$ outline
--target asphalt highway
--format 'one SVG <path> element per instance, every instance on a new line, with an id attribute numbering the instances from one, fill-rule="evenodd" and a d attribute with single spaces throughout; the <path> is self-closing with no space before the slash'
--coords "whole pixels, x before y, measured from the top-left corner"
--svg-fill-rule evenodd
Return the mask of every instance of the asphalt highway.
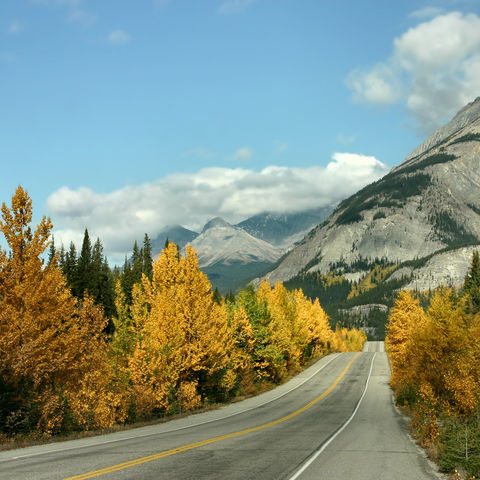
<path id="1" fill-rule="evenodd" d="M 282 386 L 253 398 L 211 411 L 156 425 L 123 431 L 107 435 L 0 452 L 0 480 L 83 480 L 88 478 L 129 480 L 244 479 L 276 480 L 349 479 L 362 480 L 371 479 L 394 480 L 440 478 L 408 437 L 404 420 L 394 408 L 388 383 L 389 369 L 382 342 L 367 342 L 363 353 L 344 353 L 327 356 Z"/>

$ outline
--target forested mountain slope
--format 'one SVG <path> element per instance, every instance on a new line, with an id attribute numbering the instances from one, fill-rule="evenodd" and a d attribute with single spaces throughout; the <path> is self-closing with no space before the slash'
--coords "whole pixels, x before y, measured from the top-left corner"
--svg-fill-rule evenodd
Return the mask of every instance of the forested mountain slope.
<path id="1" fill-rule="evenodd" d="M 351 272 L 357 270 L 355 266 L 381 259 L 388 263 L 399 263 L 416 259 L 429 258 L 437 252 L 480 243 L 480 97 L 460 111 L 451 122 L 432 135 L 401 164 L 380 180 L 367 186 L 340 204 L 328 220 L 310 232 L 283 260 L 277 267 L 265 277 L 272 283 L 285 281 L 305 272 L 317 272 L 326 274 L 343 266 Z M 434 278 L 430 283 L 432 289 L 440 282 Z M 463 272 L 457 272 L 461 277 Z"/>

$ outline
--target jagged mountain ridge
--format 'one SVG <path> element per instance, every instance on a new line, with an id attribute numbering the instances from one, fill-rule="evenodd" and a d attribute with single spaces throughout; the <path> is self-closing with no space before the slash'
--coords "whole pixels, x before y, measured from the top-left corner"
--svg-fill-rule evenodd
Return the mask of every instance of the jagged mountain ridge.
<path id="1" fill-rule="evenodd" d="M 457 113 L 451 122 L 434 133 L 401 164 L 380 180 L 364 188 L 341 203 L 327 221 L 310 232 L 300 244 L 293 249 L 277 267 L 265 277 L 272 283 L 287 280 L 302 272 L 313 271 L 328 273 L 335 264 L 351 265 L 360 259 L 384 258 L 392 262 L 398 262 L 425 257 L 443 249 L 480 242 L 480 97 Z"/>
<path id="2" fill-rule="evenodd" d="M 180 249 L 197 237 L 198 233 L 191 230 L 185 228 L 180 225 L 175 225 L 171 226 L 167 226 L 151 241 L 152 251 L 153 255 L 158 255 L 164 247 L 167 239 L 171 242 L 174 242 Z"/>
<path id="3" fill-rule="evenodd" d="M 294 244 L 298 242 L 313 228 L 325 220 L 332 212 L 334 207 L 329 205 L 324 207 L 296 213 L 279 213 L 265 212 L 251 217 L 237 224 L 236 226 L 242 228 L 253 236 L 285 250 L 291 248 Z"/>
<path id="4" fill-rule="evenodd" d="M 204 227 L 201 234 L 189 243 L 197 252 L 200 268 L 207 267 L 217 264 L 228 265 L 234 263 L 246 264 L 253 263 L 274 263 L 283 254 L 282 250 L 266 242 L 251 235 L 241 228 L 231 225 L 223 219 L 216 217 L 208 222 Z"/>

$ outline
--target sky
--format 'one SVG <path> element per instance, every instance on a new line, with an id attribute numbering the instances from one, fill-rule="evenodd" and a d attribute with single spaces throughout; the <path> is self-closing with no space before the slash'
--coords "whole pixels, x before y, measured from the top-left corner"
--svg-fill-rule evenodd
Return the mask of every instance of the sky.
<path id="1" fill-rule="evenodd" d="M 18 184 L 27 190 L 33 201 L 35 222 L 46 214 L 53 220 L 56 245 L 80 244 L 86 227 L 93 238 L 99 237 L 111 262 L 120 264 L 136 239 L 142 241 L 145 231 L 153 238 L 168 225 L 180 224 L 198 232 L 211 217 L 220 216 L 233 224 L 263 211 L 292 212 L 334 204 L 387 173 L 437 128 L 449 121 L 460 108 L 480 95 L 480 0 L 393 1 L 377 0 L 39 0 L 0 0 L 0 201 L 8 204 Z"/>

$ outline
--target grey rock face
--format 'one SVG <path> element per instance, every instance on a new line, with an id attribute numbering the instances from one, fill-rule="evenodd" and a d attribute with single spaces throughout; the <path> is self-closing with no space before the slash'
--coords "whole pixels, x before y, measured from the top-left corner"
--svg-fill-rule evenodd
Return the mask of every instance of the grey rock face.
<path id="1" fill-rule="evenodd" d="M 346 315 L 365 317 L 368 317 L 372 311 L 376 310 L 384 312 L 388 312 L 389 309 L 387 305 L 381 304 L 367 304 L 355 306 L 349 309 L 340 309 L 339 312 Z"/>
<path id="2" fill-rule="evenodd" d="M 452 121 L 429 138 L 400 165 L 382 179 L 368 186 L 342 203 L 325 224 L 314 229 L 286 257 L 279 266 L 265 277 L 273 284 L 277 281 L 285 281 L 303 271 L 328 273 L 335 262 L 342 262 L 349 265 L 360 259 L 385 258 L 390 261 L 399 262 L 427 256 L 445 248 L 460 244 L 480 242 L 480 97 L 459 112 Z"/>
<path id="3" fill-rule="evenodd" d="M 164 247 L 166 239 L 170 241 L 175 243 L 180 249 L 184 247 L 187 243 L 191 241 L 198 236 L 198 233 L 187 229 L 179 225 L 173 226 L 168 226 L 163 229 L 151 242 L 152 248 L 152 252 L 154 255 L 158 255 Z"/>
<path id="4" fill-rule="evenodd" d="M 233 263 L 239 263 L 243 264 L 254 263 L 272 263 L 279 259 L 283 252 L 282 250 L 270 244 L 252 236 L 240 228 L 232 226 L 221 218 L 217 217 L 206 224 L 201 234 L 189 243 L 197 252 L 200 267 L 207 267 L 211 265 L 220 263 L 226 265 Z"/>
<path id="5" fill-rule="evenodd" d="M 266 212 L 249 218 L 236 225 L 255 237 L 263 240 L 282 249 L 288 249 L 303 238 L 312 228 L 321 223 L 333 212 L 333 205 L 303 212 L 281 214 Z"/>
<path id="6" fill-rule="evenodd" d="M 438 254 L 434 256 L 422 267 L 413 271 L 411 282 L 404 288 L 422 291 L 436 288 L 441 285 L 456 287 L 463 284 L 466 275 L 471 265 L 473 252 L 480 248 L 472 246 L 462 248 L 455 250 Z"/>

